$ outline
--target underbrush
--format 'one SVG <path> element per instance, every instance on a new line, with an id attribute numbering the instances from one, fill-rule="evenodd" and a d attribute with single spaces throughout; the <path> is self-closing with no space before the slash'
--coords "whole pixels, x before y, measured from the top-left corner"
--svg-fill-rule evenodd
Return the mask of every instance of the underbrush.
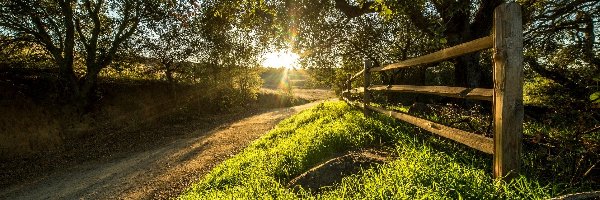
<path id="1" fill-rule="evenodd" d="M 18 73 L 11 71 L 0 74 L 0 131 L 0 160 L 12 160 L 38 156 L 42 154 L 63 151 L 66 142 L 89 138 L 94 135 L 103 134 L 109 130 L 117 130 L 153 121 L 158 118 L 180 112 L 187 112 L 195 114 L 213 114 L 227 112 L 239 112 L 251 107 L 260 107 L 262 103 L 267 107 L 279 107 L 297 105 L 305 102 L 291 96 L 286 97 L 287 101 L 281 105 L 273 103 L 282 98 L 280 94 L 264 94 L 253 91 L 237 89 L 223 84 L 216 86 L 201 84 L 186 84 L 182 83 L 174 84 L 158 80 L 147 80 L 103 78 L 99 81 L 94 103 L 86 113 L 80 113 L 61 96 L 63 88 L 54 72 L 41 73 L 37 69 Z"/>
<path id="2" fill-rule="evenodd" d="M 329 199 L 333 198 L 354 199 L 424 198 L 439 199 L 496 199 L 500 198 L 513 199 L 535 199 L 546 198 L 572 192 L 589 190 L 592 186 L 571 187 L 567 184 L 536 179 L 536 175 L 529 174 L 533 169 L 526 169 L 524 175 L 509 183 L 494 180 L 491 175 L 491 156 L 476 151 L 429 134 L 415 134 L 417 128 L 381 115 L 368 118 L 363 117 L 362 112 L 353 108 L 342 102 L 326 102 L 283 121 L 277 127 L 255 142 L 241 153 L 216 167 L 200 181 L 179 197 L 183 199 L 262 199 L 266 198 L 287 199 L 303 198 L 312 199 Z M 322 193 L 314 194 L 304 189 L 293 189 L 286 187 L 289 181 L 316 165 L 342 153 L 363 148 L 377 148 L 391 150 L 397 159 L 351 176 L 344 177 L 341 183 L 326 187 Z M 525 165 L 525 169 L 537 166 Z M 525 159 L 534 159 L 525 155 Z"/>
<path id="3" fill-rule="evenodd" d="M 542 121 L 529 116 L 524 119 L 523 151 L 527 152 L 523 161 L 524 168 L 530 176 L 540 180 L 564 184 L 568 187 L 586 187 L 592 185 L 600 185 L 600 142 L 599 138 L 600 130 L 582 132 L 586 126 L 593 126 L 586 123 L 579 123 L 579 118 L 566 116 L 558 117 L 558 113 L 541 117 Z M 416 103 L 411 106 L 389 105 L 375 105 L 402 112 L 407 112 L 416 116 L 459 129 L 493 138 L 493 130 L 492 115 L 480 105 L 473 105 L 468 110 L 454 104 L 441 105 Z M 525 111 L 525 115 L 542 115 L 539 113 L 533 113 Z"/>
<path id="4" fill-rule="evenodd" d="M 267 105 L 271 107 L 287 107 L 304 104 L 309 102 L 309 99 L 299 98 L 295 95 L 293 90 L 286 91 L 279 89 L 278 90 L 268 89 L 261 89 L 260 94 L 257 99 L 258 104 L 263 105 Z"/>

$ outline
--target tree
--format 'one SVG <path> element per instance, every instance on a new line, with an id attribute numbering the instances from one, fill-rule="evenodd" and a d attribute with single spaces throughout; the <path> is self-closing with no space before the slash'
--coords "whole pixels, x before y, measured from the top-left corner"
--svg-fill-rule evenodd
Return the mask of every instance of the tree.
<path id="1" fill-rule="evenodd" d="M 520 2 L 524 7 L 526 20 L 524 41 L 525 45 L 525 62 L 528 69 L 566 88 L 566 92 L 570 96 L 580 100 L 586 100 L 592 92 L 598 89 L 593 78 L 600 78 L 600 37 L 598 33 L 600 25 L 600 2 L 592 0 L 574 0 L 536 1 L 524 0 Z"/>
<path id="2" fill-rule="evenodd" d="M 188 2 L 177 2 L 177 4 L 168 7 L 164 17 L 144 24 L 145 26 L 138 31 L 136 43 L 139 43 L 137 52 L 143 57 L 147 57 L 151 59 L 155 59 L 162 67 L 165 73 L 166 79 L 171 83 L 175 83 L 174 73 L 180 70 L 185 62 L 198 52 L 201 45 L 202 34 L 198 30 L 193 24 L 194 18 L 201 11 L 192 4 L 188 4 Z"/>
<path id="3" fill-rule="evenodd" d="M 424 52 L 429 52 L 441 46 L 441 44 L 413 26 L 405 15 L 389 15 L 384 11 L 376 12 L 382 8 L 372 8 L 368 7 L 375 4 L 366 2 L 362 6 L 345 4 L 338 1 L 287 1 L 278 13 L 287 16 L 280 27 L 285 27 L 283 33 L 293 48 L 301 57 L 301 62 L 303 66 L 315 72 L 330 85 L 338 85 L 346 78 L 346 74 L 353 74 L 361 70 L 364 57 L 375 61 L 376 65 L 393 63 L 411 57 L 420 55 Z M 406 80 L 413 77 L 417 84 L 423 84 L 425 72 L 429 66 L 425 66 L 414 70 L 396 70 L 392 72 L 381 73 L 383 81 L 387 83 L 391 80 Z M 403 77 L 406 79 L 393 79 L 397 76 Z"/>
<path id="4" fill-rule="evenodd" d="M 69 95 L 78 107 L 83 108 L 90 105 L 99 72 L 108 66 L 114 59 L 120 48 L 134 33 L 141 22 L 157 16 L 150 11 L 159 9 L 158 3 L 149 1 L 118 0 L 108 1 L 100 0 L 96 1 L 86 0 L 81 1 L 63 0 L 52 1 L 42 0 L 30 0 L 18 1 L 10 0 L 1 2 L 0 11 L 0 26 L 12 40 L 29 42 L 41 45 L 52 57 L 59 69 L 61 79 L 66 83 Z M 75 73 L 75 59 L 81 55 L 85 64 L 83 74 Z"/>
<path id="5" fill-rule="evenodd" d="M 70 88 L 77 92 L 78 84 L 75 80 L 76 76 L 73 68 L 75 40 L 75 30 L 73 20 L 74 16 L 73 9 L 73 2 L 67 1 L 62 1 L 52 2 L 31 0 L 33 1 L 2 1 L 0 8 L 0 27 L 6 30 L 3 32 L 12 40 L 30 42 L 43 46 L 48 53 L 59 67 L 60 75 Z"/>
<path id="6" fill-rule="evenodd" d="M 452 46 L 479 38 L 490 34 L 492 26 L 493 9 L 505 1 L 501 0 L 475 1 L 465 0 L 418 1 L 383 1 L 365 2 L 360 5 L 351 5 L 344 0 L 335 0 L 336 7 L 348 17 L 353 17 L 372 12 L 387 12 L 392 15 L 398 14 L 404 15 L 409 19 L 411 24 L 431 38 L 437 39 L 441 39 L 446 42 L 448 46 Z M 454 64 L 454 75 L 455 85 L 467 87 L 491 87 L 491 67 L 487 66 L 483 66 L 479 64 L 479 53 L 460 57 L 455 59 Z"/>
<path id="7" fill-rule="evenodd" d="M 597 90 L 594 79 L 600 76 L 599 66 L 600 61 L 598 28 L 600 8 L 598 1 L 590 0 L 558 0 L 548 1 L 522 0 L 518 2 L 523 5 L 525 20 L 525 59 L 528 69 L 565 87 L 570 95 L 579 99 L 587 98 L 593 90 Z M 500 0 L 482 1 L 460 0 L 462 1 L 449 0 L 433 1 L 429 0 L 411 1 L 360 1 L 334 0 L 315 3 L 302 2 L 302 4 L 316 5 L 310 9 L 318 10 L 319 7 L 336 9 L 344 15 L 347 21 L 375 13 L 384 16 L 391 16 L 392 20 L 399 20 L 393 16 L 401 15 L 405 16 L 410 24 L 430 39 L 445 41 L 447 46 L 451 46 L 489 35 L 492 25 L 493 9 L 505 1 Z M 454 79 L 456 85 L 470 87 L 491 87 L 490 67 L 480 64 L 481 57 L 478 53 L 454 59 Z M 319 12 L 315 15 L 324 15 L 329 12 Z M 429 51 L 420 51 L 421 55 Z M 342 29 L 347 31 L 352 29 Z"/>
<path id="8" fill-rule="evenodd" d="M 317 54 L 326 60 L 314 57 L 305 59 L 306 64 L 337 67 L 338 59 L 344 56 L 354 60 L 352 65 L 360 66 L 361 57 L 368 57 L 380 64 L 395 62 L 406 58 L 401 55 L 405 54 L 409 57 L 422 55 L 445 46 L 452 46 L 491 34 L 493 9 L 504 1 L 500 0 L 480 1 L 463 0 L 459 1 L 452 0 L 432 1 L 421 0 L 417 1 L 370 1 L 326 0 L 316 1 L 295 0 L 288 1 L 276 8 L 278 16 L 291 16 L 279 21 L 283 24 L 276 27 L 285 27 L 282 35 L 297 35 L 297 39 L 288 39 L 298 50 L 310 55 Z M 491 66 L 481 66 L 479 52 L 454 59 L 454 77 L 455 85 L 470 87 L 491 87 Z M 422 74 L 429 66 L 422 66 L 417 74 Z M 403 39 L 406 34 L 414 41 Z M 397 73 L 408 73 L 410 71 L 402 70 Z M 342 54 L 352 53 L 354 57 Z M 394 43 L 402 40 L 406 43 Z M 413 45 L 415 41 L 420 41 L 417 45 Z"/>

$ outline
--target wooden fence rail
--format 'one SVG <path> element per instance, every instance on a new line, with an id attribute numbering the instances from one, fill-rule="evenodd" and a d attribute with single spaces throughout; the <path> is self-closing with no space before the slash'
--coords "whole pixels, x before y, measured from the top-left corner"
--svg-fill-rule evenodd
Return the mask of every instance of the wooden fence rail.
<path id="1" fill-rule="evenodd" d="M 499 178 L 510 179 L 519 173 L 521 149 L 522 125 L 524 112 L 522 95 L 523 87 L 523 51 L 521 9 L 517 3 L 507 3 L 497 7 L 494 12 L 494 29 L 492 35 L 451 47 L 429 54 L 381 67 L 373 67 L 371 60 L 365 60 L 364 69 L 352 76 L 348 75 L 342 95 L 344 100 L 353 105 L 363 108 L 364 114 L 368 116 L 371 111 L 378 112 L 409 123 L 428 131 L 463 144 L 494 156 L 493 163 L 494 177 Z M 403 113 L 376 107 L 370 105 L 372 91 L 431 94 L 450 97 L 489 101 L 493 101 L 493 127 L 494 135 L 493 139 L 433 122 Z M 403 68 L 424 64 L 438 62 L 466 54 L 493 48 L 493 77 L 494 89 L 441 86 L 389 85 L 371 85 L 371 72 L 381 72 L 394 69 Z M 351 82 L 363 75 L 363 87 L 352 89 Z M 351 94 L 362 93 L 362 103 L 350 101 Z"/>
<path id="2" fill-rule="evenodd" d="M 493 89 L 475 88 L 454 87 L 444 86 L 426 86 L 404 85 L 373 85 L 369 87 L 369 91 L 376 91 L 399 92 L 417 93 L 426 94 L 434 94 L 442 96 L 479 100 L 492 101 L 493 99 Z"/>
<path id="3" fill-rule="evenodd" d="M 379 67 L 371 69 L 371 71 L 375 72 L 408 67 L 424 64 L 437 62 L 445 60 L 456 57 L 462 55 L 475 52 L 493 47 L 493 36 L 488 36 L 483 38 L 482 38 L 465 43 L 445 49 L 429 54 L 420 57 L 414 58 L 397 63 L 391 64 L 383 67 Z"/>

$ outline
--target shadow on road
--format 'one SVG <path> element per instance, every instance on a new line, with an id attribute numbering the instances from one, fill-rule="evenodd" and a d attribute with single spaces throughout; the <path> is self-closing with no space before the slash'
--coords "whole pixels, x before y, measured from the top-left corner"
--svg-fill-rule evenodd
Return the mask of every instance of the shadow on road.
<path id="1" fill-rule="evenodd" d="M 158 118 L 135 127 L 110 133 L 113 137 L 107 137 L 74 146 L 72 150 L 59 156 L 49 157 L 36 164 L 41 172 L 31 175 L 31 178 L 22 178 L 21 182 L 5 186 L 0 192 L 0 199 L 45 199 L 49 198 L 72 199 L 86 198 L 95 199 L 122 199 L 126 198 L 141 199 L 165 199 L 174 197 L 220 162 L 234 155 L 253 141 L 272 128 L 280 121 L 317 103 L 315 102 L 295 107 L 267 109 L 256 108 L 239 113 L 231 113 L 212 116 L 187 114 L 181 116 L 177 114 Z M 15 168 L 24 163 L 15 163 Z"/>

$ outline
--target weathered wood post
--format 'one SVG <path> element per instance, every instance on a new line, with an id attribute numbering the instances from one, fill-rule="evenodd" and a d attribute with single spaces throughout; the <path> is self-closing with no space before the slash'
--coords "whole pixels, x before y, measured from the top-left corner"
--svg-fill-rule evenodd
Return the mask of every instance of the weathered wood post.
<path id="1" fill-rule="evenodd" d="M 516 3 L 501 4 L 495 9 L 494 20 L 494 52 L 493 56 L 494 64 L 494 131 L 494 177 L 509 180 L 515 177 L 519 172 L 522 147 L 521 138 L 522 138 L 524 109 L 523 104 L 523 37 L 521 11 L 521 7 Z"/>
<path id="2" fill-rule="evenodd" d="M 363 100 L 363 106 L 364 104 L 363 111 L 364 115 L 367 116 L 369 115 L 369 110 L 367 107 L 368 104 L 369 106 L 370 100 L 370 93 L 368 89 L 371 83 L 371 79 L 370 75 L 371 75 L 370 69 L 372 68 L 373 62 L 369 59 L 365 58 L 364 63 L 364 82 L 363 89 L 364 87 Z"/>
<path id="3" fill-rule="evenodd" d="M 347 87 L 345 89 L 347 92 L 345 96 L 346 99 L 350 100 L 351 94 L 352 84 L 350 83 L 352 83 L 351 79 L 352 75 L 350 74 L 348 74 L 347 77 L 345 86 Z"/>

